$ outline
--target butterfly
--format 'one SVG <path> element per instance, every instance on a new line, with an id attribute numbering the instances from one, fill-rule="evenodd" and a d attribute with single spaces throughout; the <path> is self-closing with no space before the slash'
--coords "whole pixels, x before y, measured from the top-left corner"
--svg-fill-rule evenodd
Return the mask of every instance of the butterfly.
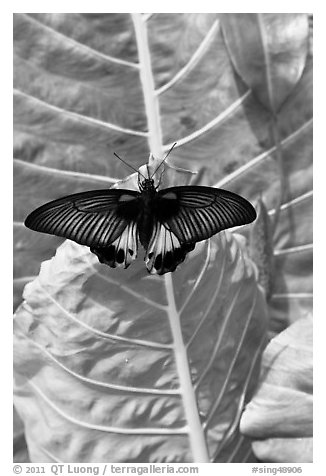
<path id="1" fill-rule="evenodd" d="M 196 243 L 207 239 L 225 229 L 250 223 L 256 219 L 256 210 L 246 199 L 232 192 L 212 187 L 191 185 L 170 187 L 158 190 L 159 184 L 155 186 L 154 175 L 159 167 L 151 175 L 147 166 L 147 177 L 138 170 L 138 190 L 121 189 L 93 190 L 69 195 L 47 203 L 30 213 L 25 221 L 25 226 L 34 231 L 50 234 L 70 239 L 80 244 L 90 247 L 90 251 L 97 255 L 100 262 L 113 267 L 127 268 L 137 256 L 139 241 L 145 250 L 145 262 L 149 273 L 161 275 L 174 271 L 190 251 L 194 249 Z"/>

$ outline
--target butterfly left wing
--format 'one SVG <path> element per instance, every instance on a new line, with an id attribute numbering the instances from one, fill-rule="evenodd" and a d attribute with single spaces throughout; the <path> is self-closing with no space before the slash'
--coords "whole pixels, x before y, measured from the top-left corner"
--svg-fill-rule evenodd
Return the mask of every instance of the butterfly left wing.
<path id="1" fill-rule="evenodd" d="M 126 268 L 130 265 L 132 261 L 136 259 L 138 248 L 138 237 L 137 222 L 131 221 L 117 238 L 110 244 L 108 246 L 96 247 L 91 246 L 90 249 L 98 258 L 101 263 L 108 265 L 113 268 L 119 267 Z"/>
<path id="2" fill-rule="evenodd" d="M 137 254 L 138 243 L 137 226 L 137 219 L 140 209 L 140 193 L 132 190 L 118 189 L 109 189 L 84 192 L 71 195 L 49 202 L 33 211 L 25 220 L 25 225 L 32 230 L 55 235 L 70 239 L 82 245 L 89 246 L 92 252 L 98 256 L 99 260 L 113 267 L 119 266 L 127 267 Z"/>
<path id="3" fill-rule="evenodd" d="M 192 243 L 182 243 L 172 231 L 165 226 L 165 224 L 157 220 L 154 225 L 153 231 L 149 245 L 146 251 L 145 261 L 148 271 L 152 274 L 157 274 L 161 275 L 175 270 L 178 265 L 183 262 L 188 252 L 192 251 L 196 245 Z"/>
<path id="4" fill-rule="evenodd" d="M 225 229 L 250 223 L 257 217 L 254 207 L 244 198 L 234 193 L 224 190 L 211 187 L 197 186 L 183 186 L 164 189 L 158 192 L 155 199 L 154 212 L 157 222 L 146 254 L 146 266 L 151 273 L 163 274 L 176 269 L 177 265 L 185 259 L 186 254 L 195 247 L 195 243 L 204 240 Z"/>

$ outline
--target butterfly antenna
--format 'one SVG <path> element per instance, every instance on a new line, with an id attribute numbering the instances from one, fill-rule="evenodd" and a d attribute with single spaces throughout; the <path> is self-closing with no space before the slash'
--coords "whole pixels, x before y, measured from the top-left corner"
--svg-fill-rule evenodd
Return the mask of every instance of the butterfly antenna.
<path id="1" fill-rule="evenodd" d="M 161 166 L 167 158 L 173 149 L 176 145 L 177 143 L 175 142 L 169 150 L 163 159 L 160 163 L 158 167 L 156 168 L 154 172 L 151 176 L 151 178 L 154 176 L 157 171 Z"/>
<path id="2" fill-rule="evenodd" d="M 114 156 L 115 156 L 122 162 L 133 170 L 137 173 L 139 173 L 145 180 L 146 178 L 141 172 L 125 161 L 114 152 Z"/>

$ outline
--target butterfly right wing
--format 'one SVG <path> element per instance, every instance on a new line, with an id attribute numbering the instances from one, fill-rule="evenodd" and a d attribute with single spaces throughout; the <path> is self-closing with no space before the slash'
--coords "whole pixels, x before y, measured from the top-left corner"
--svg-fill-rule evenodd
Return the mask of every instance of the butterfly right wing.
<path id="1" fill-rule="evenodd" d="M 229 191 L 212 187 L 198 186 L 182 186 L 180 187 L 173 187 L 161 190 L 158 194 L 157 203 L 157 216 L 159 220 L 172 230 L 182 243 L 195 243 L 209 238 L 220 231 L 237 226 L 248 224 L 256 219 L 256 212 L 251 203 L 241 196 Z"/>
<path id="2" fill-rule="evenodd" d="M 155 199 L 155 216 L 156 220 L 146 256 L 146 265 L 150 273 L 162 274 L 173 271 L 184 260 L 187 253 L 195 248 L 195 243 L 204 240 L 225 229 L 250 223 L 256 218 L 256 212 L 250 202 L 238 195 L 228 191 L 211 187 L 195 186 L 180 186 L 160 190 Z"/>
<path id="3" fill-rule="evenodd" d="M 119 266 L 127 267 L 137 254 L 138 243 L 137 220 L 140 210 L 140 193 L 132 190 L 116 189 L 83 192 L 71 195 L 49 202 L 33 211 L 25 220 L 25 226 L 35 231 L 51 234 L 70 239 L 82 245 L 90 246 L 92 252 L 98 256 L 99 260 L 113 267 Z"/>

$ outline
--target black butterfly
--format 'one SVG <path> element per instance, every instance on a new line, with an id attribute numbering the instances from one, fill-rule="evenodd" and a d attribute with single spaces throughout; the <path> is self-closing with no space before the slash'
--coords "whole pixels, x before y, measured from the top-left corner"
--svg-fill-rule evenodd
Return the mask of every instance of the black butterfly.
<path id="1" fill-rule="evenodd" d="M 97 255 L 100 262 L 110 266 L 127 268 L 136 257 L 139 240 L 146 252 L 145 260 L 148 271 L 159 275 L 174 271 L 179 264 L 184 261 L 187 254 L 195 248 L 196 243 L 209 238 L 222 230 L 232 227 L 250 223 L 256 219 L 255 209 L 246 199 L 234 193 L 220 189 L 202 186 L 178 186 L 158 190 L 148 169 L 148 178 L 139 172 L 138 183 L 139 191 L 122 189 L 94 190 L 71 195 L 49 202 L 33 211 L 25 220 L 25 225 L 32 230 L 68 238 L 82 245 L 89 246 L 91 251 Z"/>

